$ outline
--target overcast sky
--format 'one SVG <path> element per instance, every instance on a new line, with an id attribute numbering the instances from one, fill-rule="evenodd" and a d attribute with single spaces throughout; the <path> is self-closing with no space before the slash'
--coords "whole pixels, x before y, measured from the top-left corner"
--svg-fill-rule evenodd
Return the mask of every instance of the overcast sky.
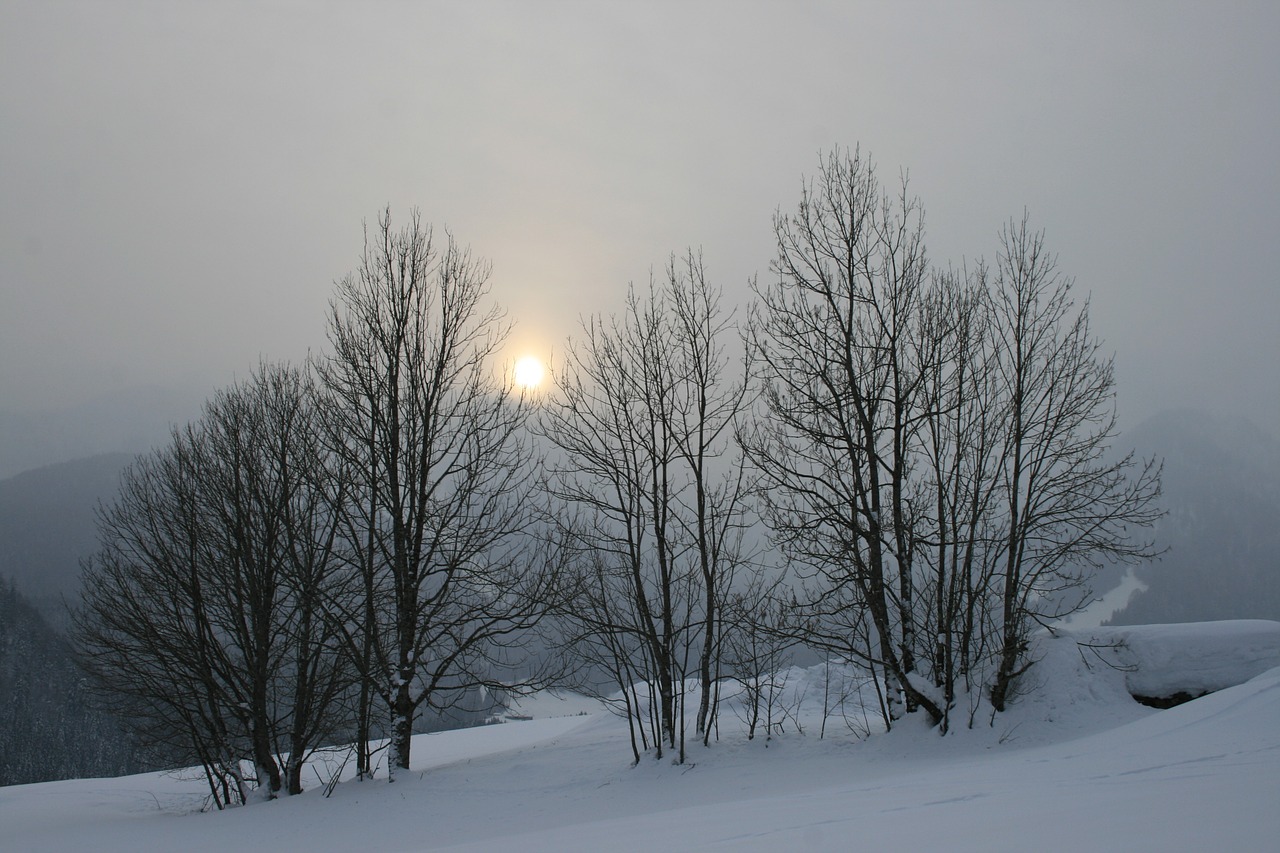
<path id="1" fill-rule="evenodd" d="M 509 355 L 555 350 L 583 312 L 618 310 L 628 281 L 640 282 L 673 251 L 701 246 L 708 273 L 736 300 L 746 301 L 748 276 L 768 273 L 774 210 L 791 210 L 822 149 L 860 144 L 890 182 L 905 168 L 927 212 L 929 252 L 938 263 L 994 255 L 1000 225 L 1026 208 L 1082 294 L 1091 294 L 1095 326 L 1117 356 L 1121 413 L 1125 424 L 1175 405 L 1240 411 L 1274 432 L 1280 419 L 1280 4 L 1175 3 L 346 3 L 0 2 L 0 409 L 62 407 L 137 385 L 177 385 L 210 390 L 247 373 L 261 357 L 295 359 L 324 346 L 324 310 L 335 281 L 353 268 L 362 248 L 361 223 L 387 204 L 401 221 L 412 205 L 494 263 L 493 294 L 519 325 Z"/>

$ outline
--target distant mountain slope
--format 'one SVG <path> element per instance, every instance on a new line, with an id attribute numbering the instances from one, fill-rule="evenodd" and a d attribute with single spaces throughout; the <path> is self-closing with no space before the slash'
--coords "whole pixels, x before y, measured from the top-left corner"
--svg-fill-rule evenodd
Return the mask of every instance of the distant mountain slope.
<path id="1" fill-rule="evenodd" d="M 132 454 L 143 452 L 166 441 L 171 424 L 180 424 L 197 417 L 208 390 L 202 384 L 184 388 L 138 387 L 123 390 L 67 408 L 41 411 L 18 411 L 0 407 L 0 478 L 7 478 L 40 467 L 94 455 L 121 452 Z"/>
<path id="2" fill-rule="evenodd" d="M 1127 607 L 1114 615 L 1110 624 L 1123 625 L 1253 618 L 1280 619 L 1280 441 L 1250 422 L 1196 411 L 1174 411 L 1155 416 L 1124 436 L 1141 454 L 1165 457 L 1163 504 L 1170 510 L 1156 531 L 1157 543 L 1170 549 L 1159 561 L 1138 569 L 1137 575 L 1149 588 L 1133 595 Z"/>
<path id="3" fill-rule="evenodd" d="M 121 471 L 135 458 L 127 454 L 106 454 L 40 468 L 0 481 L 0 575 L 11 579 L 22 593 L 56 624 L 61 625 L 61 597 L 78 597 L 80 560 L 96 551 L 95 509 L 100 501 L 109 501 L 115 496 Z"/>

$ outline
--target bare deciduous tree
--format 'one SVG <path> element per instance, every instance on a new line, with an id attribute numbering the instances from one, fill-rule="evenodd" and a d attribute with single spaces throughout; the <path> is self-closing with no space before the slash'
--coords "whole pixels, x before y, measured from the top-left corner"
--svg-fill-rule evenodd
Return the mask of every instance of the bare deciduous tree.
<path id="1" fill-rule="evenodd" d="M 1160 490 L 1160 467 L 1155 460 L 1138 461 L 1131 452 L 1117 459 L 1110 452 L 1117 433 L 1113 363 L 1091 331 L 1087 301 L 1078 308 L 1073 302 L 1071 281 L 1057 273 L 1056 259 L 1045 250 L 1043 233 L 1030 231 L 1026 216 L 1003 229 L 992 301 L 992 327 L 998 343 L 999 402 L 1008 410 L 1003 442 L 1000 493 L 1005 506 L 1006 535 L 1001 544 L 1002 604 L 998 670 L 990 694 L 995 709 L 1003 710 L 1014 680 L 1024 666 L 1028 632 L 1037 624 L 1073 611 L 1088 600 L 1087 577 L 1105 561 L 1136 561 L 1153 555 L 1151 541 L 1132 537 L 1130 528 L 1149 528 L 1162 513 L 1154 504 Z"/>
<path id="2" fill-rule="evenodd" d="M 723 338 L 733 326 L 719 305 L 719 293 L 707 283 L 701 259 L 691 251 L 681 259 L 671 258 L 662 287 L 652 282 L 646 295 L 630 291 L 625 314 L 619 319 L 590 318 L 584 325 L 585 339 L 569 344 L 566 364 L 556 377 L 558 395 L 546 406 L 541 429 L 559 452 L 548 485 L 559 506 L 570 550 L 578 555 L 578 595 L 569 611 L 579 652 L 608 667 L 626 697 L 637 680 L 648 684 L 649 701 L 626 701 L 636 753 L 652 745 L 660 757 L 665 743 L 683 760 L 685 679 L 695 673 L 700 677 L 696 728 L 706 741 L 713 712 L 714 661 L 719 645 L 722 600 L 743 557 L 741 542 L 747 485 L 742 457 L 735 449 L 735 425 L 746 403 L 746 380 L 733 378 Z"/>
<path id="3" fill-rule="evenodd" d="M 909 708 L 923 707 L 937 720 L 943 715 L 938 702 L 919 688 L 914 618 L 916 595 L 913 563 L 919 544 L 916 506 L 909 485 L 911 448 L 921 426 L 920 407 L 924 369 L 913 361 L 912 335 L 922 305 L 927 274 L 921 205 L 907 195 L 905 181 L 897 197 L 883 191 L 868 161 L 836 152 L 825 159 L 817 181 L 805 187 L 796 215 L 775 217 L 777 282 L 757 289 L 761 307 L 754 318 L 753 341 L 768 378 L 764 393 L 771 417 L 749 440 L 752 460 L 770 486 L 764 492 L 767 517 L 784 548 L 822 579 L 815 606 L 834 592 L 853 607 L 866 608 L 874 626 L 874 645 L 862 654 L 885 669 L 893 699 L 902 696 Z"/>
<path id="4" fill-rule="evenodd" d="M 204 765 L 218 805 L 247 801 L 254 780 L 259 797 L 301 792 L 301 768 L 308 755 L 344 725 L 338 702 L 352 675 L 321 606 L 335 577 L 330 545 L 336 528 L 329 507 L 312 391 L 305 374 L 293 368 L 264 366 L 247 382 L 215 395 L 198 422 L 175 432 L 170 446 L 136 462 L 124 475 L 119 498 L 100 513 L 101 552 L 85 567 L 83 605 L 76 615 L 77 635 L 84 661 L 103 689 L 125 704 L 150 737 L 178 748 Z M 239 769 L 242 759 L 252 762 L 256 779 L 247 779 Z"/>
<path id="5" fill-rule="evenodd" d="M 405 228 L 393 229 L 388 209 L 367 238 L 358 270 L 338 283 L 328 322 L 332 354 L 320 367 L 332 412 L 333 446 L 348 476 L 345 547 L 362 595 L 342 605 L 347 644 L 368 686 L 383 700 L 390 716 L 390 771 L 408 768 L 414 720 L 424 705 L 452 704 L 480 685 L 511 686 L 510 652 L 521 632 L 535 624 L 550 597 L 555 571 L 533 546 L 536 463 L 524 426 L 530 406 L 507 379 L 494 378 L 494 361 L 508 330 L 497 307 L 487 307 L 489 266 L 448 237 L 442 247 L 414 213 Z"/>
<path id="6" fill-rule="evenodd" d="M 771 416 L 748 440 L 749 452 L 763 479 L 767 519 L 784 551 L 807 570 L 808 630 L 814 643 L 883 670 L 887 683 L 887 725 L 902 710 L 924 709 L 945 731 L 958 687 L 986 686 L 993 707 L 1003 710 L 1016 677 L 1026 665 L 1030 629 L 1081 606 L 1085 582 L 1100 560 L 1135 560 L 1151 555 L 1149 544 L 1130 535 L 1158 518 L 1159 466 L 1108 453 L 1116 434 L 1112 367 L 1089 328 L 1088 305 L 1073 306 L 1070 282 L 1058 275 L 1039 234 L 1029 233 L 1025 220 L 1006 229 L 994 273 L 981 263 L 963 275 L 926 268 L 921 207 L 902 187 L 893 195 L 882 189 L 870 164 L 858 152 L 826 157 L 816 180 L 806 186 L 795 215 L 776 217 L 776 283 L 758 290 L 761 306 L 753 321 L 753 341 L 767 378 L 765 397 Z"/>

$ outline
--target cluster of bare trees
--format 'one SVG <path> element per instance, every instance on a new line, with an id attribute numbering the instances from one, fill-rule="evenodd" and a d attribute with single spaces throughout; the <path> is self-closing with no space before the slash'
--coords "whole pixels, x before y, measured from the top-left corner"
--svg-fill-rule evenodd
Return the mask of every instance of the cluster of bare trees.
<path id="1" fill-rule="evenodd" d="M 764 370 L 767 417 L 757 422 L 745 444 L 765 486 L 760 491 L 765 519 L 802 579 L 797 615 L 809 643 L 865 663 L 884 675 L 886 724 L 902 712 L 921 708 L 945 728 L 958 695 L 982 687 L 995 710 L 1004 710 L 1017 676 L 1027 667 L 1029 633 L 1087 601 L 1089 572 L 1103 560 L 1135 560 L 1149 556 L 1150 544 L 1128 534 L 1158 518 L 1159 466 L 1110 454 L 1116 431 L 1113 366 L 1089 328 L 1088 305 L 1073 303 L 1072 288 L 1025 219 L 1005 227 L 996 264 L 960 271 L 931 269 L 925 254 L 922 209 L 903 184 L 889 193 L 859 153 L 829 154 L 794 214 L 775 218 L 777 281 L 761 289 L 751 335 Z"/>
<path id="2" fill-rule="evenodd" d="M 424 707 L 439 709 L 476 698 L 481 688 L 521 682 L 511 675 L 513 639 L 536 624 L 554 595 L 556 572 L 533 536 L 535 463 L 524 428 L 529 402 L 492 373 L 490 361 L 507 331 L 497 310 L 486 308 L 488 268 L 449 239 L 442 248 L 416 217 L 397 231 L 386 213 L 367 240 L 361 267 L 338 285 L 330 317 L 331 353 L 309 367 L 264 366 L 247 381 L 214 397 L 198 422 L 175 432 L 169 446 L 141 459 L 126 473 L 118 499 L 100 513 L 101 552 L 86 566 L 84 602 L 76 617 L 81 656 L 100 685 L 149 735 L 203 765 L 218 805 L 301 791 L 301 766 L 315 748 L 343 739 L 355 741 L 360 774 L 371 773 L 370 739 L 385 734 L 389 745 L 388 772 L 407 767 L 414 721 Z"/>
<path id="3" fill-rule="evenodd" d="M 156 739 L 183 748 L 204 766 L 219 804 L 301 788 L 300 769 L 310 751 L 339 737 L 356 742 L 359 774 L 372 773 L 371 740 L 387 736 L 389 774 L 407 766 L 415 718 L 492 690 L 547 683 L 524 652 L 535 626 L 554 624 L 553 644 L 630 720 L 632 753 L 685 758 L 689 697 L 696 738 L 710 742 L 723 679 L 759 688 L 762 663 L 798 642 L 864 667 L 878 687 L 885 724 L 920 709 L 946 731 L 964 696 L 1004 709 L 1029 661 L 1030 632 L 1085 602 L 1089 572 L 1100 562 L 1145 558 L 1150 546 L 1129 534 L 1157 518 L 1158 466 L 1115 454 L 1114 372 L 1067 280 L 1025 220 L 1006 226 L 995 262 L 958 270 L 933 268 L 925 252 L 922 208 L 903 184 L 888 192 L 858 152 L 828 155 L 793 214 L 776 216 L 774 276 L 740 326 L 694 252 L 674 257 L 646 289 L 630 289 L 621 315 L 585 317 L 544 400 L 515 389 L 494 367 L 508 329 L 488 301 L 488 266 L 447 237 L 441 246 L 415 216 L 397 231 L 386 212 L 366 239 L 361 266 L 338 283 L 329 318 L 329 352 L 303 368 L 267 366 L 207 404 L 203 418 L 129 470 L 118 500 L 101 513 L 102 551 L 87 567 L 77 635 L 88 668 Z"/>
<path id="4" fill-rule="evenodd" d="M 631 726 L 633 757 L 652 747 L 660 757 L 666 747 L 684 759 L 686 682 L 692 678 L 698 685 L 695 731 L 705 741 L 710 735 L 724 621 L 721 611 L 745 557 L 741 535 L 748 523 L 746 462 L 734 439 L 738 418 L 748 404 L 746 373 L 736 372 L 726 339 L 734 327 L 720 305 L 720 293 L 708 284 L 701 258 L 691 251 L 682 258 L 671 257 L 662 282 L 651 281 L 647 292 L 629 291 L 624 315 L 607 320 L 598 316 L 585 320 L 583 339 L 569 343 L 556 394 L 544 407 L 540 430 L 555 451 L 547 479 L 564 560 L 574 581 L 565 612 L 566 638 L 575 655 L 609 673 Z"/>
<path id="5" fill-rule="evenodd" d="M 169 447 L 142 458 L 125 472 L 118 499 L 100 514 L 101 552 L 85 567 L 85 603 L 76 615 L 78 641 L 87 664 L 125 717 L 144 727 L 148 739 L 196 760 L 206 769 L 214 797 L 221 804 L 246 801 L 254 780 L 260 796 L 300 792 L 302 763 L 312 750 L 337 733 L 335 708 L 348 686 L 350 668 L 337 649 L 336 625 L 324 615 L 324 606 L 343 586 L 331 544 L 337 530 L 316 410 L 315 390 L 300 371 L 286 367 L 262 367 L 247 382 L 222 392 L 206 405 L 202 420 L 175 432 Z M 252 781 L 242 768 L 246 762 L 255 769 Z"/>
<path id="6" fill-rule="evenodd" d="M 632 751 L 671 749 L 684 760 L 686 695 L 697 690 L 696 733 L 709 739 L 721 677 L 739 682 L 749 697 L 768 677 L 763 664 L 798 643 L 858 664 L 875 677 L 884 723 L 921 709 L 946 732 L 962 697 L 970 725 L 980 702 L 1003 711 L 1029 658 L 1030 633 L 1088 602 L 1088 578 L 1097 564 L 1149 557 L 1150 544 L 1130 534 L 1158 518 L 1159 466 L 1110 452 L 1116 433 L 1113 368 L 1089 326 L 1089 313 L 1025 219 L 1005 227 L 995 263 L 958 271 L 934 268 L 926 257 L 922 208 L 904 183 L 889 193 L 859 153 L 832 152 L 804 191 L 796 213 L 775 218 L 775 280 L 761 287 L 745 328 L 734 325 L 694 253 L 673 261 L 646 292 L 630 291 L 622 317 L 586 319 L 582 339 L 571 342 L 539 427 L 554 449 L 548 483 L 574 588 L 564 634 L 577 656 L 610 674 L 612 695 L 632 724 Z M 763 555 L 743 537 L 760 520 L 774 552 Z M 744 342 L 741 363 L 726 353 Z"/>

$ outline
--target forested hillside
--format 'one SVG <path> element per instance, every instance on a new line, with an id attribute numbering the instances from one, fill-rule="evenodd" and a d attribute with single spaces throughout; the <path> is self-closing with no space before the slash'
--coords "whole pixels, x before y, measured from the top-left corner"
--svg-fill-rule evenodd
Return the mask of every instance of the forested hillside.
<path id="1" fill-rule="evenodd" d="M 82 677 L 72 658 L 68 644 L 16 590 L 11 581 L 0 581 L 0 698 L 0 786 L 58 779 L 120 775 L 150 769 L 113 718 L 93 708 L 83 687 Z"/>

